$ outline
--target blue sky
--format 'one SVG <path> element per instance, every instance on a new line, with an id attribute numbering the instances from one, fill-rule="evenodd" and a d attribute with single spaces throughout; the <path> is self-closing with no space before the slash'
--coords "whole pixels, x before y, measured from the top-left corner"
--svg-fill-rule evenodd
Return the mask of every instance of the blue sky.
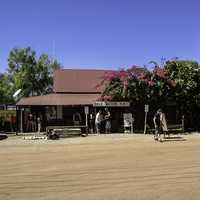
<path id="1" fill-rule="evenodd" d="M 104 69 L 119 68 L 125 68 L 134 65 L 141 65 L 148 64 L 150 60 L 160 61 L 162 57 L 169 59 L 175 57 L 182 59 L 191 59 L 200 61 L 200 1 L 196 0 L 113 0 L 13 0 L 0 0 L 0 71 L 3 72 L 7 67 L 7 60 L 10 50 L 14 47 L 31 47 L 36 51 L 38 56 L 42 53 L 46 53 L 52 56 L 54 55 L 65 68 L 100 68 Z"/>

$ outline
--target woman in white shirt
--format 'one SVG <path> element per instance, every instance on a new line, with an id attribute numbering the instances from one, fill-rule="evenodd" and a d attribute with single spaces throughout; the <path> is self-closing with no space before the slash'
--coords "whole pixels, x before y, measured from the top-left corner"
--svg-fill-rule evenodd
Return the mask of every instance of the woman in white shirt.
<path id="1" fill-rule="evenodd" d="M 101 131 L 101 124 L 103 119 L 102 112 L 100 109 L 99 111 L 96 115 L 95 120 L 96 131 L 99 135 Z"/>

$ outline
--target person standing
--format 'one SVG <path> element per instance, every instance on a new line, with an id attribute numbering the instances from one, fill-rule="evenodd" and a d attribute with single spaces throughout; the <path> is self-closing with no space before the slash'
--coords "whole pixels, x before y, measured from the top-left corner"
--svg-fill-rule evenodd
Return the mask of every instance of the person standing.
<path id="1" fill-rule="evenodd" d="M 33 122 L 33 117 L 32 113 L 29 113 L 28 116 L 27 124 L 26 131 L 28 132 L 32 132 L 33 131 L 33 127 L 32 120 Z"/>
<path id="2" fill-rule="evenodd" d="M 38 127 L 37 130 L 39 134 L 41 130 L 41 119 L 40 114 L 37 118 L 37 125 Z"/>
<path id="3" fill-rule="evenodd" d="M 105 131 L 106 133 L 110 133 L 111 131 L 111 115 L 108 109 L 109 108 L 105 108 L 105 117 L 104 115 L 105 121 Z"/>
<path id="4" fill-rule="evenodd" d="M 33 132 L 36 132 L 37 130 L 37 119 L 35 111 L 33 114 L 32 122 Z"/>
<path id="5" fill-rule="evenodd" d="M 91 133 L 95 133 L 95 115 L 93 111 L 92 111 L 89 116 L 90 132 Z"/>
<path id="6" fill-rule="evenodd" d="M 154 116 L 153 120 L 155 128 L 155 130 L 154 139 L 159 141 L 162 142 L 161 134 L 164 134 L 164 139 L 165 137 L 166 132 L 168 132 L 167 124 L 165 115 L 163 111 L 161 110 L 163 109 L 158 109 Z"/>
<path id="7" fill-rule="evenodd" d="M 168 133 L 168 129 L 167 124 L 165 113 L 161 110 L 160 116 L 161 130 L 164 136 L 164 139 L 166 137 L 166 133 Z"/>
<path id="8" fill-rule="evenodd" d="M 102 112 L 100 109 L 96 115 L 95 120 L 96 131 L 99 135 L 101 131 L 101 124 L 103 119 Z"/>
<path id="9" fill-rule="evenodd" d="M 81 125 L 82 120 L 81 117 L 80 113 L 79 112 L 75 112 L 73 116 L 73 122 L 75 126 L 77 126 Z"/>
<path id="10" fill-rule="evenodd" d="M 154 125 L 155 129 L 154 136 L 154 140 L 159 140 L 160 141 L 161 128 L 160 125 L 160 117 L 161 109 L 158 109 L 153 118 Z"/>

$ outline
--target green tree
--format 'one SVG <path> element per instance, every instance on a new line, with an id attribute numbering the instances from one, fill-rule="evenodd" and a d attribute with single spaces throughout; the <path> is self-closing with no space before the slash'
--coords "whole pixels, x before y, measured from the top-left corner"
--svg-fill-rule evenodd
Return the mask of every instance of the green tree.
<path id="1" fill-rule="evenodd" d="M 48 93 L 52 91 L 53 77 L 53 71 L 61 67 L 59 63 L 55 60 L 50 59 L 48 55 L 44 54 L 42 54 L 38 59 L 36 56 L 36 52 L 34 51 L 29 47 L 27 48 L 16 48 L 12 49 L 9 55 L 8 62 L 8 74 L 10 79 L 13 84 L 13 88 L 16 92 L 17 89 L 22 89 L 22 92 L 24 96 L 29 96 L 40 95 Z"/>
<path id="2" fill-rule="evenodd" d="M 171 79 L 175 81 L 176 85 L 175 89 L 174 100 L 177 104 L 179 110 L 185 115 L 186 119 L 186 126 L 198 128 L 200 124 L 200 92 L 200 68 L 199 64 L 195 61 L 185 60 L 178 60 L 174 61 L 169 61 L 167 62 L 165 67 L 168 72 L 169 72 L 170 76 Z"/>
<path id="3" fill-rule="evenodd" d="M 9 77 L 6 73 L 4 74 L 0 74 L 0 104 L 10 104 L 14 102 L 14 100 L 12 96 L 13 92 L 12 87 L 13 89 L 13 84 L 10 82 Z"/>
<path id="4" fill-rule="evenodd" d="M 195 61 L 191 61 L 185 60 L 187 61 L 168 61 L 166 64 L 165 68 L 168 72 L 170 76 L 171 79 L 175 81 L 176 85 L 175 97 L 178 102 L 182 107 L 188 109 L 185 107 L 193 105 L 191 104 L 196 104 L 200 106 L 198 99 L 200 91 L 200 69 L 199 64 Z"/>

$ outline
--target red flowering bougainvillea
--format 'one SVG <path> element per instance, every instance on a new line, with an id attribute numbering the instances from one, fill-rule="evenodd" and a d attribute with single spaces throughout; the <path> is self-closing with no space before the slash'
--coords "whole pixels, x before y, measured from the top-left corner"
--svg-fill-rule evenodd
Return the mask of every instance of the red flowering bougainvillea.
<path id="1" fill-rule="evenodd" d="M 107 101 L 124 100 L 128 100 L 132 102 L 148 102 L 157 99 L 164 98 L 170 96 L 170 92 L 171 88 L 175 87 L 175 83 L 169 77 L 167 71 L 163 68 L 156 66 L 153 71 L 150 71 L 145 68 L 137 66 L 133 66 L 126 70 L 122 69 L 118 71 L 109 72 L 105 73 L 99 86 L 103 85 L 105 89 L 102 94 L 101 100 Z"/>

